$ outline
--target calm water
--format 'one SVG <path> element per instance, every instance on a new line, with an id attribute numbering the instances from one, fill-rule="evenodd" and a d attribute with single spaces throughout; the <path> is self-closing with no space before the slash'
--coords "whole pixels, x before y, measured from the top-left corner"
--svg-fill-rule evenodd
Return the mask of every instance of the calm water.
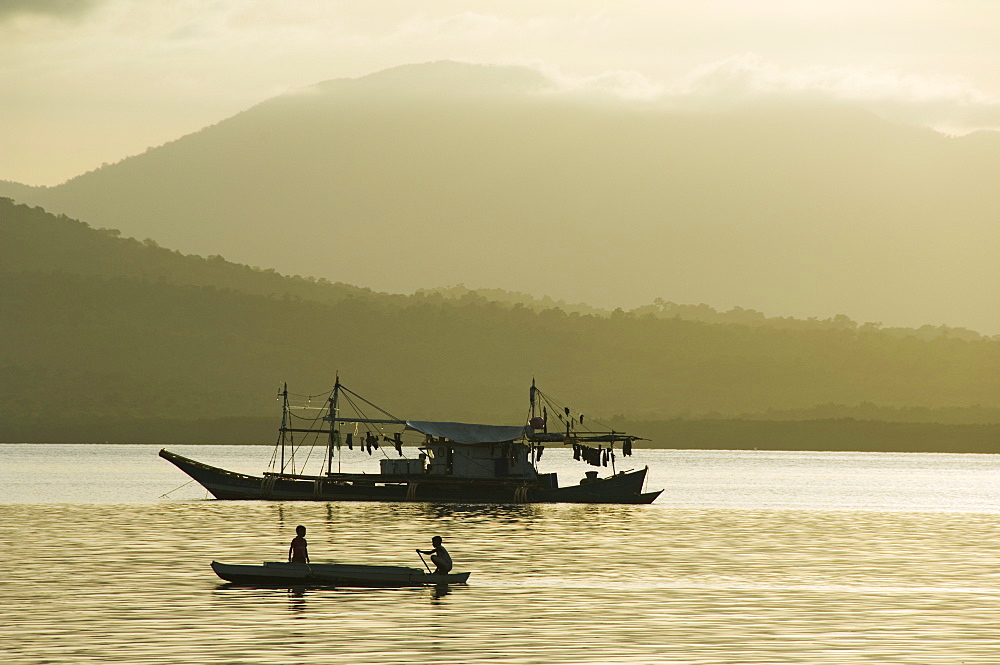
<path id="1" fill-rule="evenodd" d="M 157 446 L 0 445 L 0 659 L 1 663 L 274 663 L 676 663 L 680 664 L 833 663 L 1000 663 L 1000 542 L 1000 456 L 898 454 L 639 451 L 628 467 L 651 466 L 650 487 L 667 489 L 653 506 L 529 506 L 228 502 L 205 500 L 205 493 L 169 464 L 156 457 Z M 473 570 L 469 585 L 440 590 L 259 590 L 227 587 L 207 567 L 212 558 L 238 564 L 283 559 L 297 523 L 307 525 L 311 554 L 318 561 L 421 565 L 413 549 L 442 534 L 459 570 Z M 174 446 L 176 452 L 238 470 L 258 473 L 271 456 L 263 447 Z M 542 461 L 543 470 L 559 472 L 562 483 L 576 482 L 586 469 L 563 451 L 549 450 Z M 360 456 L 344 459 L 345 471 L 373 463 Z"/>

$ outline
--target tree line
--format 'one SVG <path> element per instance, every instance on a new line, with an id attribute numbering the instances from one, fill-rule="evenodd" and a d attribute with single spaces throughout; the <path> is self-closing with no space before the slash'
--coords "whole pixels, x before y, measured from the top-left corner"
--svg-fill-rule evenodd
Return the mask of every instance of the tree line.
<path id="1" fill-rule="evenodd" d="M 1000 341 L 982 337 L 900 335 L 873 327 L 746 325 L 624 311 L 590 313 L 487 298 L 477 293 L 397 295 L 232 264 L 222 259 L 188 256 L 0 199 L 0 438 L 27 438 L 46 423 L 61 421 L 69 434 L 73 423 L 208 422 L 263 418 L 275 412 L 274 397 L 282 380 L 310 395 L 329 388 L 337 371 L 346 384 L 406 418 L 518 423 L 527 409 L 527 387 L 531 380 L 596 419 L 663 422 L 676 419 L 713 421 L 892 420 L 956 425 L 1000 423 Z"/>

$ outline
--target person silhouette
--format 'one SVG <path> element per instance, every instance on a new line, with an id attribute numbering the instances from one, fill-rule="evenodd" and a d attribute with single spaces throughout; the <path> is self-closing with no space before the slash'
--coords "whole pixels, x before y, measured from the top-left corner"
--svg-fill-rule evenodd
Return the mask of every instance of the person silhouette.
<path id="1" fill-rule="evenodd" d="M 306 530 L 304 526 L 300 525 L 296 527 L 296 536 L 291 540 L 288 556 L 288 561 L 292 563 L 309 563 L 309 557 L 307 547 L 307 542 L 305 538 Z"/>
<path id="2" fill-rule="evenodd" d="M 421 554 L 429 554 L 432 562 L 436 567 L 432 574 L 441 575 L 447 574 L 452 570 L 453 564 L 451 556 L 442 544 L 442 538 L 435 535 L 432 539 L 433 550 L 423 550 L 417 549 L 416 551 Z"/>

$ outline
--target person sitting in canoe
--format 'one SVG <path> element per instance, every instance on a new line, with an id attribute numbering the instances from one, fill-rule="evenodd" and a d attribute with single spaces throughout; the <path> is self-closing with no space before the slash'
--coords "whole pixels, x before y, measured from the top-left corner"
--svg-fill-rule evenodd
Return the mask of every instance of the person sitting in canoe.
<path id="1" fill-rule="evenodd" d="M 309 558 L 307 548 L 307 542 L 305 538 L 306 530 L 304 526 L 300 525 L 296 527 L 296 537 L 292 539 L 289 550 L 288 561 L 294 563 L 309 563 Z"/>
<path id="2" fill-rule="evenodd" d="M 453 563 L 449 553 L 442 545 L 442 538 L 439 536 L 433 536 L 432 541 L 433 549 L 425 551 L 418 549 L 416 551 L 421 554 L 429 554 L 432 562 L 437 566 L 432 574 L 439 575 L 444 575 L 449 573 L 452 569 Z"/>

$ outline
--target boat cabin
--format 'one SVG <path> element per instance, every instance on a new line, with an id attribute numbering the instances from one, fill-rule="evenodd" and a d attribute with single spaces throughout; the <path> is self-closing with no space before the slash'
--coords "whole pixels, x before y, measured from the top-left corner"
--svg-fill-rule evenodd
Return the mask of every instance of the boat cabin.
<path id="1" fill-rule="evenodd" d="M 420 449 L 427 453 L 427 474 L 432 475 L 447 475 L 474 478 L 516 478 L 535 479 L 538 474 L 529 461 L 529 447 L 521 443 L 510 442 L 475 445 L 455 445 L 450 441 L 439 439 Z"/>
<path id="2" fill-rule="evenodd" d="M 425 434 L 426 438 L 419 459 L 382 459 L 382 474 L 424 474 L 432 476 L 448 476 L 456 478 L 542 481 L 545 486 L 556 482 L 555 474 L 538 474 L 533 462 L 534 447 L 519 441 L 525 434 L 525 427 L 499 426 L 449 422 L 407 421 L 406 428 Z"/>

